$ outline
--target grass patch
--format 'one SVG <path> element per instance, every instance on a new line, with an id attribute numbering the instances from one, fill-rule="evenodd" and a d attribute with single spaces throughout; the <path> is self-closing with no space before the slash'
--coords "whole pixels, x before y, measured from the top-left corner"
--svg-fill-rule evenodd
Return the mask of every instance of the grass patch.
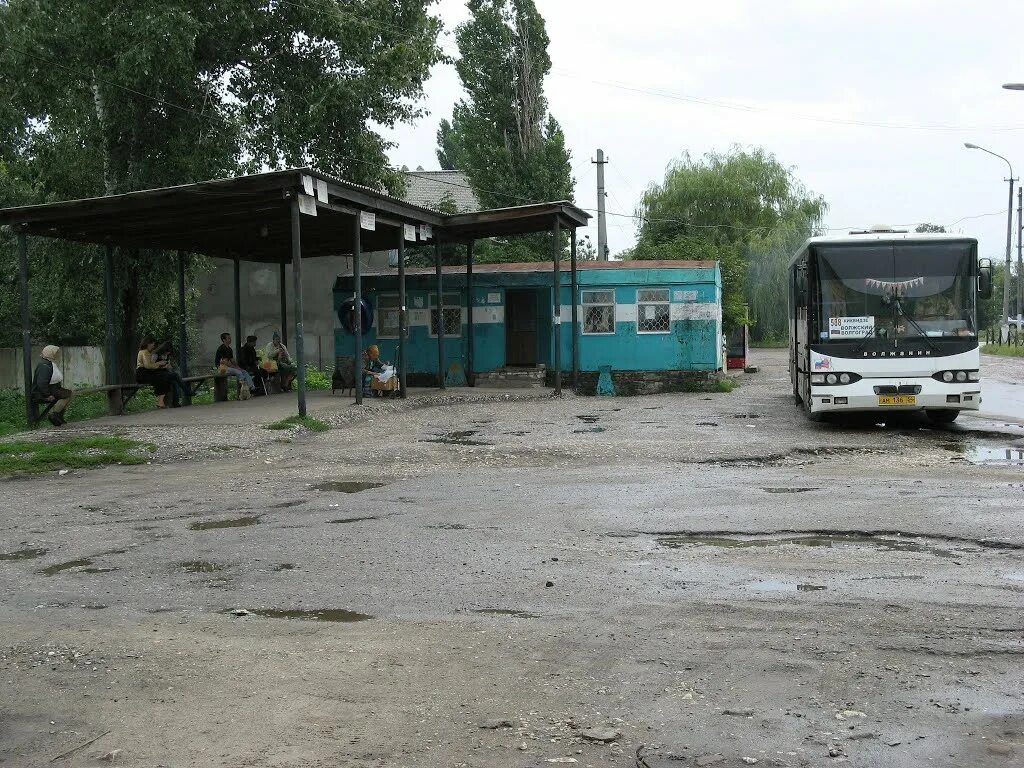
<path id="1" fill-rule="evenodd" d="M 313 432 L 324 432 L 330 429 L 329 424 L 323 421 L 310 416 L 304 416 L 294 415 L 267 425 L 267 428 L 273 430 L 285 430 L 300 426 L 304 427 Z"/>
<path id="2" fill-rule="evenodd" d="M 1024 357 L 1024 346 L 1011 345 L 1007 344 L 987 344 L 981 347 L 981 352 L 985 354 L 1018 357 Z"/>
<path id="3" fill-rule="evenodd" d="M 751 349 L 783 349 L 787 348 L 791 345 L 788 340 L 762 339 L 764 340 L 753 341 L 749 344 Z"/>
<path id="4" fill-rule="evenodd" d="M 88 468 L 111 464 L 133 465 L 146 463 L 148 458 L 140 452 L 155 450 L 155 446 L 130 440 L 120 436 L 95 436 L 55 441 L 18 441 L 0 442 L 0 474 L 36 473 L 75 468 Z"/>

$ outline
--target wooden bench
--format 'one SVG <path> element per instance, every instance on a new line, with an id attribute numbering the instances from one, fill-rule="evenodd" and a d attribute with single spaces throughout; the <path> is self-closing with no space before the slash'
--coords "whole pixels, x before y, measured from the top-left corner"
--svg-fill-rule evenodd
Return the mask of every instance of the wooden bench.
<path id="1" fill-rule="evenodd" d="M 108 401 L 108 414 L 113 415 L 122 415 L 125 407 L 134 397 L 140 389 L 147 385 L 135 383 L 129 384 L 103 385 L 72 390 L 75 397 L 102 392 L 106 394 Z M 57 402 L 42 399 L 34 395 L 32 399 L 33 412 L 32 427 L 36 426 L 42 419 L 46 417 Z M 38 410 L 38 406 L 43 406 L 42 410 Z"/>

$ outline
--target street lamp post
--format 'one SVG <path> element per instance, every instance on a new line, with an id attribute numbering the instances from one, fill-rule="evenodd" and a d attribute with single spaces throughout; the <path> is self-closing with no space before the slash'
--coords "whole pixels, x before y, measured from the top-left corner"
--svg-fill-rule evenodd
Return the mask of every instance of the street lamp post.
<path id="1" fill-rule="evenodd" d="M 1007 228 L 1003 293 L 1002 317 L 1000 323 L 1000 343 L 1009 338 L 1009 332 L 1008 322 L 1009 318 L 1009 295 L 1011 272 L 1012 235 L 1013 213 L 1013 194 L 1015 181 L 1011 162 L 1004 157 L 985 148 L 969 142 L 965 142 L 964 146 L 969 149 L 976 149 L 1001 159 L 1009 166 L 1009 192 L 1007 216 Z"/>
<path id="2" fill-rule="evenodd" d="M 1019 188 L 1018 193 L 1018 249 L 1017 272 L 1017 324 L 1018 332 L 1022 325 L 1022 316 L 1024 304 L 1024 256 L 1022 256 L 1022 237 L 1024 237 L 1024 224 L 1022 224 L 1021 214 L 1020 195 L 1021 190 Z M 1010 90 L 1024 91 L 1024 83 L 1005 83 L 1002 88 Z"/>

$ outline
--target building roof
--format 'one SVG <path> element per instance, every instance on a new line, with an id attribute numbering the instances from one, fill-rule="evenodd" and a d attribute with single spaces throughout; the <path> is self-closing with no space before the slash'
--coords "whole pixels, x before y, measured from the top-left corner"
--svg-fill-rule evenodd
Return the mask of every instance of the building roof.
<path id="1" fill-rule="evenodd" d="M 403 198 L 409 203 L 436 210 L 443 199 L 450 197 L 455 203 L 458 212 L 471 212 L 480 210 L 481 206 L 470 185 L 468 178 L 461 170 L 442 170 L 440 171 L 416 171 L 404 173 L 407 187 Z"/>
<path id="2" fill-rule="evenodd" d="M 25 234 L 112 246 L 177 251 L 261 262 L 289 262 L 292 257 L 292 205 L 298 200 L 302 257 L 352 254 L 358 233 L 362 252 L 393 250 L 408 231 L 420 242 L 465 242 L 475 238 L 549 231 L 557 221 L 562 228 L 583 227 L 591 216 L 570 202 L 561 201 L 465 214 L 447 215 L 306 167 L 88 199 L 0 209 L 0 225 L 9 224 Z M 361 214 L 374 214 L 373 229 L 359 224 Z"/>
<path id="3" fill-rule="evenodd" d="M 718 263 L 713 260 L 632 260 L 628 261 L 577 261 L 578 271 L 641 269 L 714 269 Z M 473 274 L 514 273 L 551 273 L 554 268 L 553 262 L 547 261 L 531 262 L 474 264 Z M 442 275 L 465 275 L 467 270 L 465 265 L 442 266 Z M 386 270 L 376 270 L 362 273 L 362 278 L 397 275 L 396 267 Z M 434 267 L 405 269 L 408 276 L 437 274 Z M 568 271 L 569 263 L 567 259 L 560 263 L 563 270 Z"/>

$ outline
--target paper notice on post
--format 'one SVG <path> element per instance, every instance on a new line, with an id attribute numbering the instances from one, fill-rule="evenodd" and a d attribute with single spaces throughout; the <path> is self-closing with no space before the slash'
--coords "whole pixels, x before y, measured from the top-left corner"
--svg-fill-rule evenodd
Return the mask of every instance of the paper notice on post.
<path id="1" fill-rule="evenodd" d="M 829 339 L 852 339 L 863 338 L 872 333 L 875 326 L 875 318 L 871 316 L 855 316 L 851 317 L 829 317 Z"/>
<path id="2" fill-rule="evenodd" d="M 415 242 L 417 238 L 417 231 L 415 225 L 405 224 L 404 227 L 404 240 L 411 242 Z"/>

